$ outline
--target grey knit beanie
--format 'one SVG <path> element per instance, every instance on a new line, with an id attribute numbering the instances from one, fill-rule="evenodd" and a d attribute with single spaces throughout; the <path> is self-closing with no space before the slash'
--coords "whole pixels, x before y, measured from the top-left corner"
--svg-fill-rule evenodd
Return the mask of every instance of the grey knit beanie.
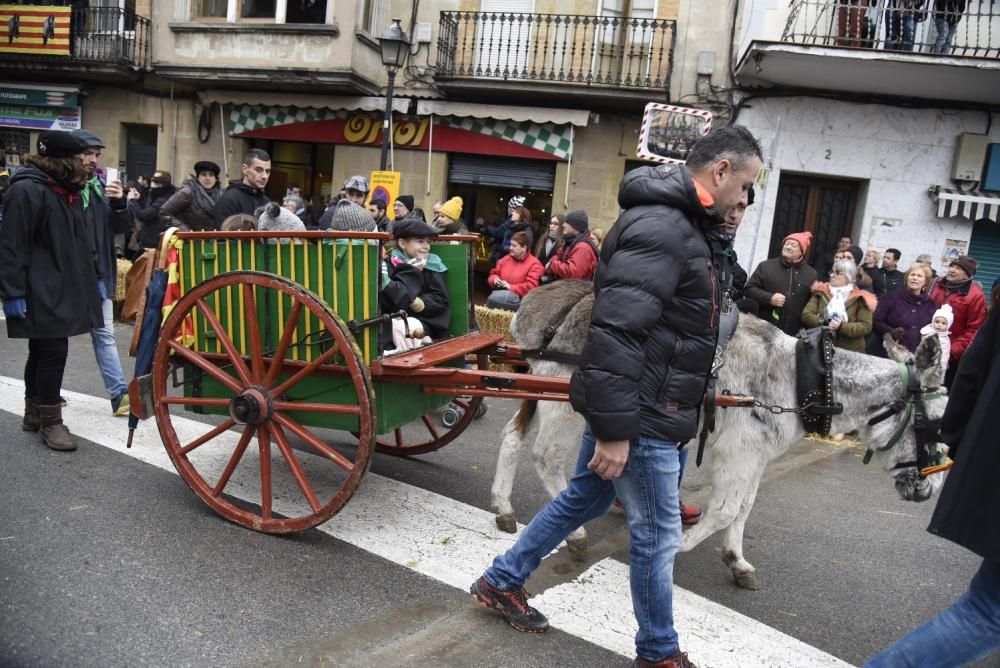
<path id="1" fill-rule="evenodd" d="M 336 231 L 349 231 L 372 232 L 377 231 L 377 225 L 369 212 L 359 205 L 346 199 L 338 201 L 333 214 L 330 229 Z"/>
<path id="2" fill-rule="evenodd" d="M 280 206 L 276 202 L 272 202 L 264 207 L 264 211 L 259 215 L 259 230 L 264 231 L 285 232 L 300 231 L 304 231 L 305 227 L 301 220 L 295 214 Z M 288 243 L 290 239 L 283 239 L 281 243 Z"/>

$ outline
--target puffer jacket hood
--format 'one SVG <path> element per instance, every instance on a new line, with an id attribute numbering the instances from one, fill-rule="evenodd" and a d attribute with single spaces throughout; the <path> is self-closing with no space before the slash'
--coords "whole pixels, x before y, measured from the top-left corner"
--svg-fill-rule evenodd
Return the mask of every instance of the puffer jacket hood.
<path id="1" fill-rule="evenodd" d="M 14 174 L 10 179 L 10 186 L 22 181 L 30 181 L 43 184 L 51 183 L 55 183 L 54 179 L 44 172 L 35 166 L 31 164 L 18 168 Z"/>
<path id="2" fill-rule="evenodd" d="M 683 165 L 644 166 L 630 171 L 623 178 L 619 188 L 618 201 L 621 208 L 625 209 L 646 205 L 666 205 L 682 211 L 688 219 L 704 227 L 714 227 L 723 224 L 724 218 L 714 206 L 706 206 L 702 204 L 691 172 Z"/>

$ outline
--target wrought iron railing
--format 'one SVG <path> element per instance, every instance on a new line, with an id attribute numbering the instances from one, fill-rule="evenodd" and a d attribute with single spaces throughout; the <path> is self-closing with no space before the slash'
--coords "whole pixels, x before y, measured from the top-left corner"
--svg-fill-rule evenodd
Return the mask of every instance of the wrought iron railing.
<path id="1" fill-rule="evenodd" d="M 781 42 L 821 46 L 835 46 L 954 56 L 1000 59 L 1000 4 L 992 0 L 793 0 Z"/>
<path id="2" fill-rule="evenodd" d="M 30 60 L 36 60 L 115 65 L 138 69 L 147 69 L 150 64 L 150 20 L 118 7 L 73 7 L 70 16 L 70 55 L 31 55 Z M 27 62 L 23 53 L 0 53 L 0 59 Z"/>
<path id="3" fill-rule="evenodd" d="M 540 14 L 511 14 L 484 12 L 442 12 L 439 32 L 437 78 L 478 78 L 527 81 L 621 88 L 667 89 L 672 66 L 676 21 L 651 18 Z"/>

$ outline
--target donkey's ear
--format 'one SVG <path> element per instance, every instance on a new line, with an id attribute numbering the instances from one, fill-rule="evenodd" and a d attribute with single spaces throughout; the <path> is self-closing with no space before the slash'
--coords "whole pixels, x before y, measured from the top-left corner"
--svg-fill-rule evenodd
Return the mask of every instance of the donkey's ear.
<path id="1" fill-rule="evenodd" d="M 885 333 L 883 340 L 883 344 L 889 358 L 896 362 L 903 363 L 911 362 L 914 358 L 912 353 L 904 346 L 896 342 L 889 333 Z"/>
<path id="2" fill-rule="evenodd" d="M 944 377 L 941 361 L 942 350 L 937 334 L 923 337 L 915 353 L 915 364 L 918 377 L 923 387 L 937 387 L 942 384 Z"/>

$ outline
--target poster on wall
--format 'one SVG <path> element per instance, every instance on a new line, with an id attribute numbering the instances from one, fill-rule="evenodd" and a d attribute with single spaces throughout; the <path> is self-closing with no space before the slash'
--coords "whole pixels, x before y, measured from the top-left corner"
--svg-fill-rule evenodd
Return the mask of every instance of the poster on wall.
<path id="1" fill-rule="evenodd" d="M 946 239 L 941 258 L 942 262 L 941 267 L 948 267 L 954 260 L 963 255 L 967 255 L 968 241 L 964 240 Z"/>

